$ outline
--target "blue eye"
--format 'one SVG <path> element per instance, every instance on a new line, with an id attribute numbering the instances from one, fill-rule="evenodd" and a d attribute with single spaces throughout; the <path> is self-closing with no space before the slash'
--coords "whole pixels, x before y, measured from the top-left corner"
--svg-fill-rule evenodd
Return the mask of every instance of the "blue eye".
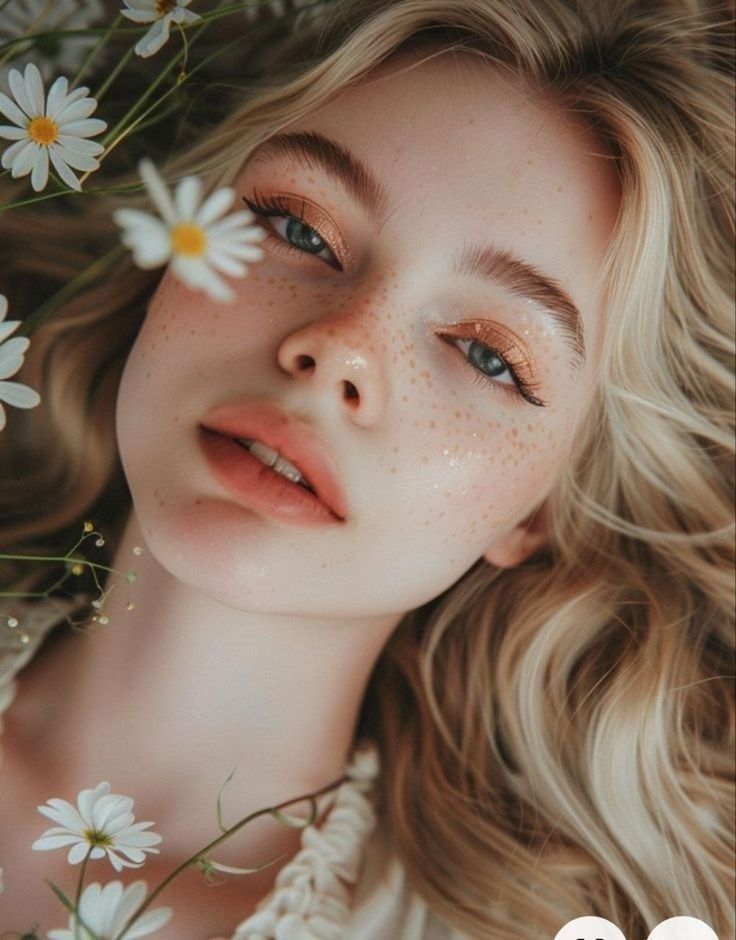
<path id="1" fill-rule="evenodd" d="M 451 343 L 463 353 L 463 361 L 473 372 L 474 379 L 481 385 L 519 395 L 531 404 L 540 407 L 545 407 L 546 403 L 534 395 L 532 391 L 536 386 L 519 375 L 518 368 L 521 363 L 513 361 L 509 356 L 509 350 L 502 351 L 478 340 L 446 334 L 442 338 Z M 503 379 L 505 373 L 507 378 Z"/>
<path id="2" fill-rule="evenodd" d="M 321 258 L 338 271 L 342 269 L 329 243 L 314 226 L 307 224 L 303 202 L 300 210 L 296 210 L 291 200 L 285 196 L 275 195 L 259 201 L 243 197 L 243 201 L 255 215 L 276 220 L 271 223 L 271 231 L 275 231 L 279 237 L 275 244 L 280 245 L 282 250 L 299 254 L 311 254 L 319 258 L 324 251 L 330 256 Z M 280 232 L 277 225 L 284 226 Z"/>

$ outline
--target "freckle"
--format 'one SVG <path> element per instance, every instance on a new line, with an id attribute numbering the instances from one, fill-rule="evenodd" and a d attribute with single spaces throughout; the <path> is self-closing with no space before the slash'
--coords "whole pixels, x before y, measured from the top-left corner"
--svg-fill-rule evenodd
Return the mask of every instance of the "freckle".
<path id="1" fill-rule="evenodd" d="M 559 192 L 563 192 L 564 190 L 565 189 L 561 186 L 557 186 L 556 191 Z"/>
<path id="2" fill-rule="evenodd" d="M 594 215 L 593 217 L 593 213 L 589 213 L 588 216 L 588 221 L 593 221 Z"/>
<path id="3" fill-rule="evenodd" d="M 200 498 L 196 498 L 195 501 L 195 505 L 201 505 L 202 501 Z"/>
<path id="4" fill-rule="evenodd" d="M 454 417 L 459 418 L 461 417 L 461 412 L 457 410 L 455 411 L 454 412 Z"/>
<path id="5" fill-rule="evenodd" d="M 195 335 L 195 331 L 194 329 L 190 329 L 189 332 L 190 335 Z"/>
<path id="6" fill-rule="evenodd" d="M 151 375 L 151 373 L 149 370 L 146 374 L 146 379 L 150 379 Z"/>
<path id="7" fill-rule="evenodd" d="M 468 121 L 468 125 L 472 127 L 475 123 L 475 119 L 474 118 L 470 118 Z"/>
<path id="8" fill-rule="evenodd" d="M 408 395 L 403 395 L 402 397 L 402 401 L 408 401 Z"/>
<path id="9" fill-rule="evenodd" d="M 429 427 L 431 428 L 435 428 L 436 426 L 436 422 L 433 420 L 429 422 Z"/>
<path id="10" fill-rule="evenodd" d="M 415 385 L 416 383 L 416 379 L 412 377 L 410 380 L 410 384 Z"/>
<path id="11" fill-rule="evenodd" d="M 413 358 L 409 359 L 409 367 L 413 369 L 413 367 L 414 369 L 416 364 L 414 359 Z"/>
<path id="12" fill-rule="evenodd" d="M 543 221 L 541 218 L 538 218 L 536 224 L 538 225 L 542 225 Z"/>
<path id="13" fill-rule="evenodd" d="M 429 458 L 425 456 L 422 458 L 422 462 L 426 464 L 427 463 L 429 462 Z"/>
<path id="14" fill-rule="evenodd" d="M 392 473 L 390 474 L 395 474 L 397 473 L 397 469 L 396 467 L 392 467 L 390 472 Z"/>
<path id="15" fill-rule="evenodd" d="M 398 446 L 394 446 L 392 449 L 394 453 L 397 453 L 399 451 L 399 447 Z"/>
<path id="16" fill-rule="evenodd" d="M 528 166 L 532 166 L 534 165 L 534 161 L 530 159 L 529 158 L 526 162 Z"/>

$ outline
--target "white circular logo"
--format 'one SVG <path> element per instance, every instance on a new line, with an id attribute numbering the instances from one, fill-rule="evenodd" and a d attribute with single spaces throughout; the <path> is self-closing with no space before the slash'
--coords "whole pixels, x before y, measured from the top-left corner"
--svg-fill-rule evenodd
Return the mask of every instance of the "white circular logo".
<path id="1" fill-rule="evenodd" d="M 650 933 L 648 940 L 719 940 L 714 930 L 701 920 L 688 916 L 677 916 L 662 922 Z"/>
<path id="2" fill-rule="evenodd" d="M 554 940 L 627 940 L 619 928 L 605 918 L 594 916 L 584 916 L 575 919 L 564 925 L 555 936 Z M 654 940 L 669 940 L 663 936 L 662 938 L 654 938 Z"/>

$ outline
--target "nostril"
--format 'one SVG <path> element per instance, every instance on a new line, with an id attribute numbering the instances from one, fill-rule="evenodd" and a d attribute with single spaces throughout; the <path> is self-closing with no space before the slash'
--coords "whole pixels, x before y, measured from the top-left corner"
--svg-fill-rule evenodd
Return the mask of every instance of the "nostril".
<path id="1" fill-rule="evenodd" d="M 313 369 L 315 366 L 315 360 L 311 356 L 307 355 L 299 355 L 297 358 L 297 369 L 300 371 L 305 371 Z"/>
<path id="2" fill-rule="evenodd" d="M 356 399 L 360 396 L 357 389 L 352 382 L 346 380 L 345 384 L 346 388 L 346 399 Z"/>

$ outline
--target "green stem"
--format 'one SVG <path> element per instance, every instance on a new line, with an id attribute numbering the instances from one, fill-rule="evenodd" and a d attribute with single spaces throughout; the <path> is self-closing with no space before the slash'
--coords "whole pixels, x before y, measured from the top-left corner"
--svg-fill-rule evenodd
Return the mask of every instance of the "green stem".
<path id="1" fill-rule="evenodd" d="M 180 875 L 185 869 L 195 864 L 205 855 L 224 842 L 251 821 L 261 816 L 308 799 L 312 800 L 346 782 L 350 778 L 345 775 L 337 781 L 309 794 L 283 802 L 274 807 L 268 807 L 251 814 L 240 821 L 182 863 L 153 890 L 125 923 L 113 940 L 121 940 L 125 933 L 174 879 Z"/>
<path id="2" fill-rule="evenodd" d="M 79 928 L 80 924 L 79 911 L 79 907 L 83 888 L 83 884 L 89 859 L 92 851 L 91 845 L 82 862 L 81 868 L 76 891 L 75 899 L 74 928 L 75 940 L 79 940 Z"/>
<path id="3" fill-rule="evenodd" d="M 78 86 L 82 78 L 97 55 L 99 51 L 108 40 L 110 36 L 117 28 L 123 20 L 122 14 L 118 14 L 110 26 L 102 33 L 97 41 L 82 64 L 74 79 L 70 85 L 70 90 Z"/>
<path id="4" fill-rule="evenodd" d="M 0 554 L 0 560 L 10 560 L 44 562 L 73 562 L 76 564 L 81 564 L 93 569 L 103 570 L 108 572 L 125 576 L 127 579 L 131 572 L 125 572 L 99 563 L 95 563 L 83 558 L 76 558 L 68 556 L 50 556 L 28 555 Z M 10 596 L 1 592 L 0 596 Z"/>
<path id="5" fill-rule="evenodd" d="M 107 78 L 93 96 L 99 104 L 99 102 L 110 87 L 114 81 L 133 55 L 134 50 L 134 46 L 130 46 L 123 57 L 120 60 Z"/>

